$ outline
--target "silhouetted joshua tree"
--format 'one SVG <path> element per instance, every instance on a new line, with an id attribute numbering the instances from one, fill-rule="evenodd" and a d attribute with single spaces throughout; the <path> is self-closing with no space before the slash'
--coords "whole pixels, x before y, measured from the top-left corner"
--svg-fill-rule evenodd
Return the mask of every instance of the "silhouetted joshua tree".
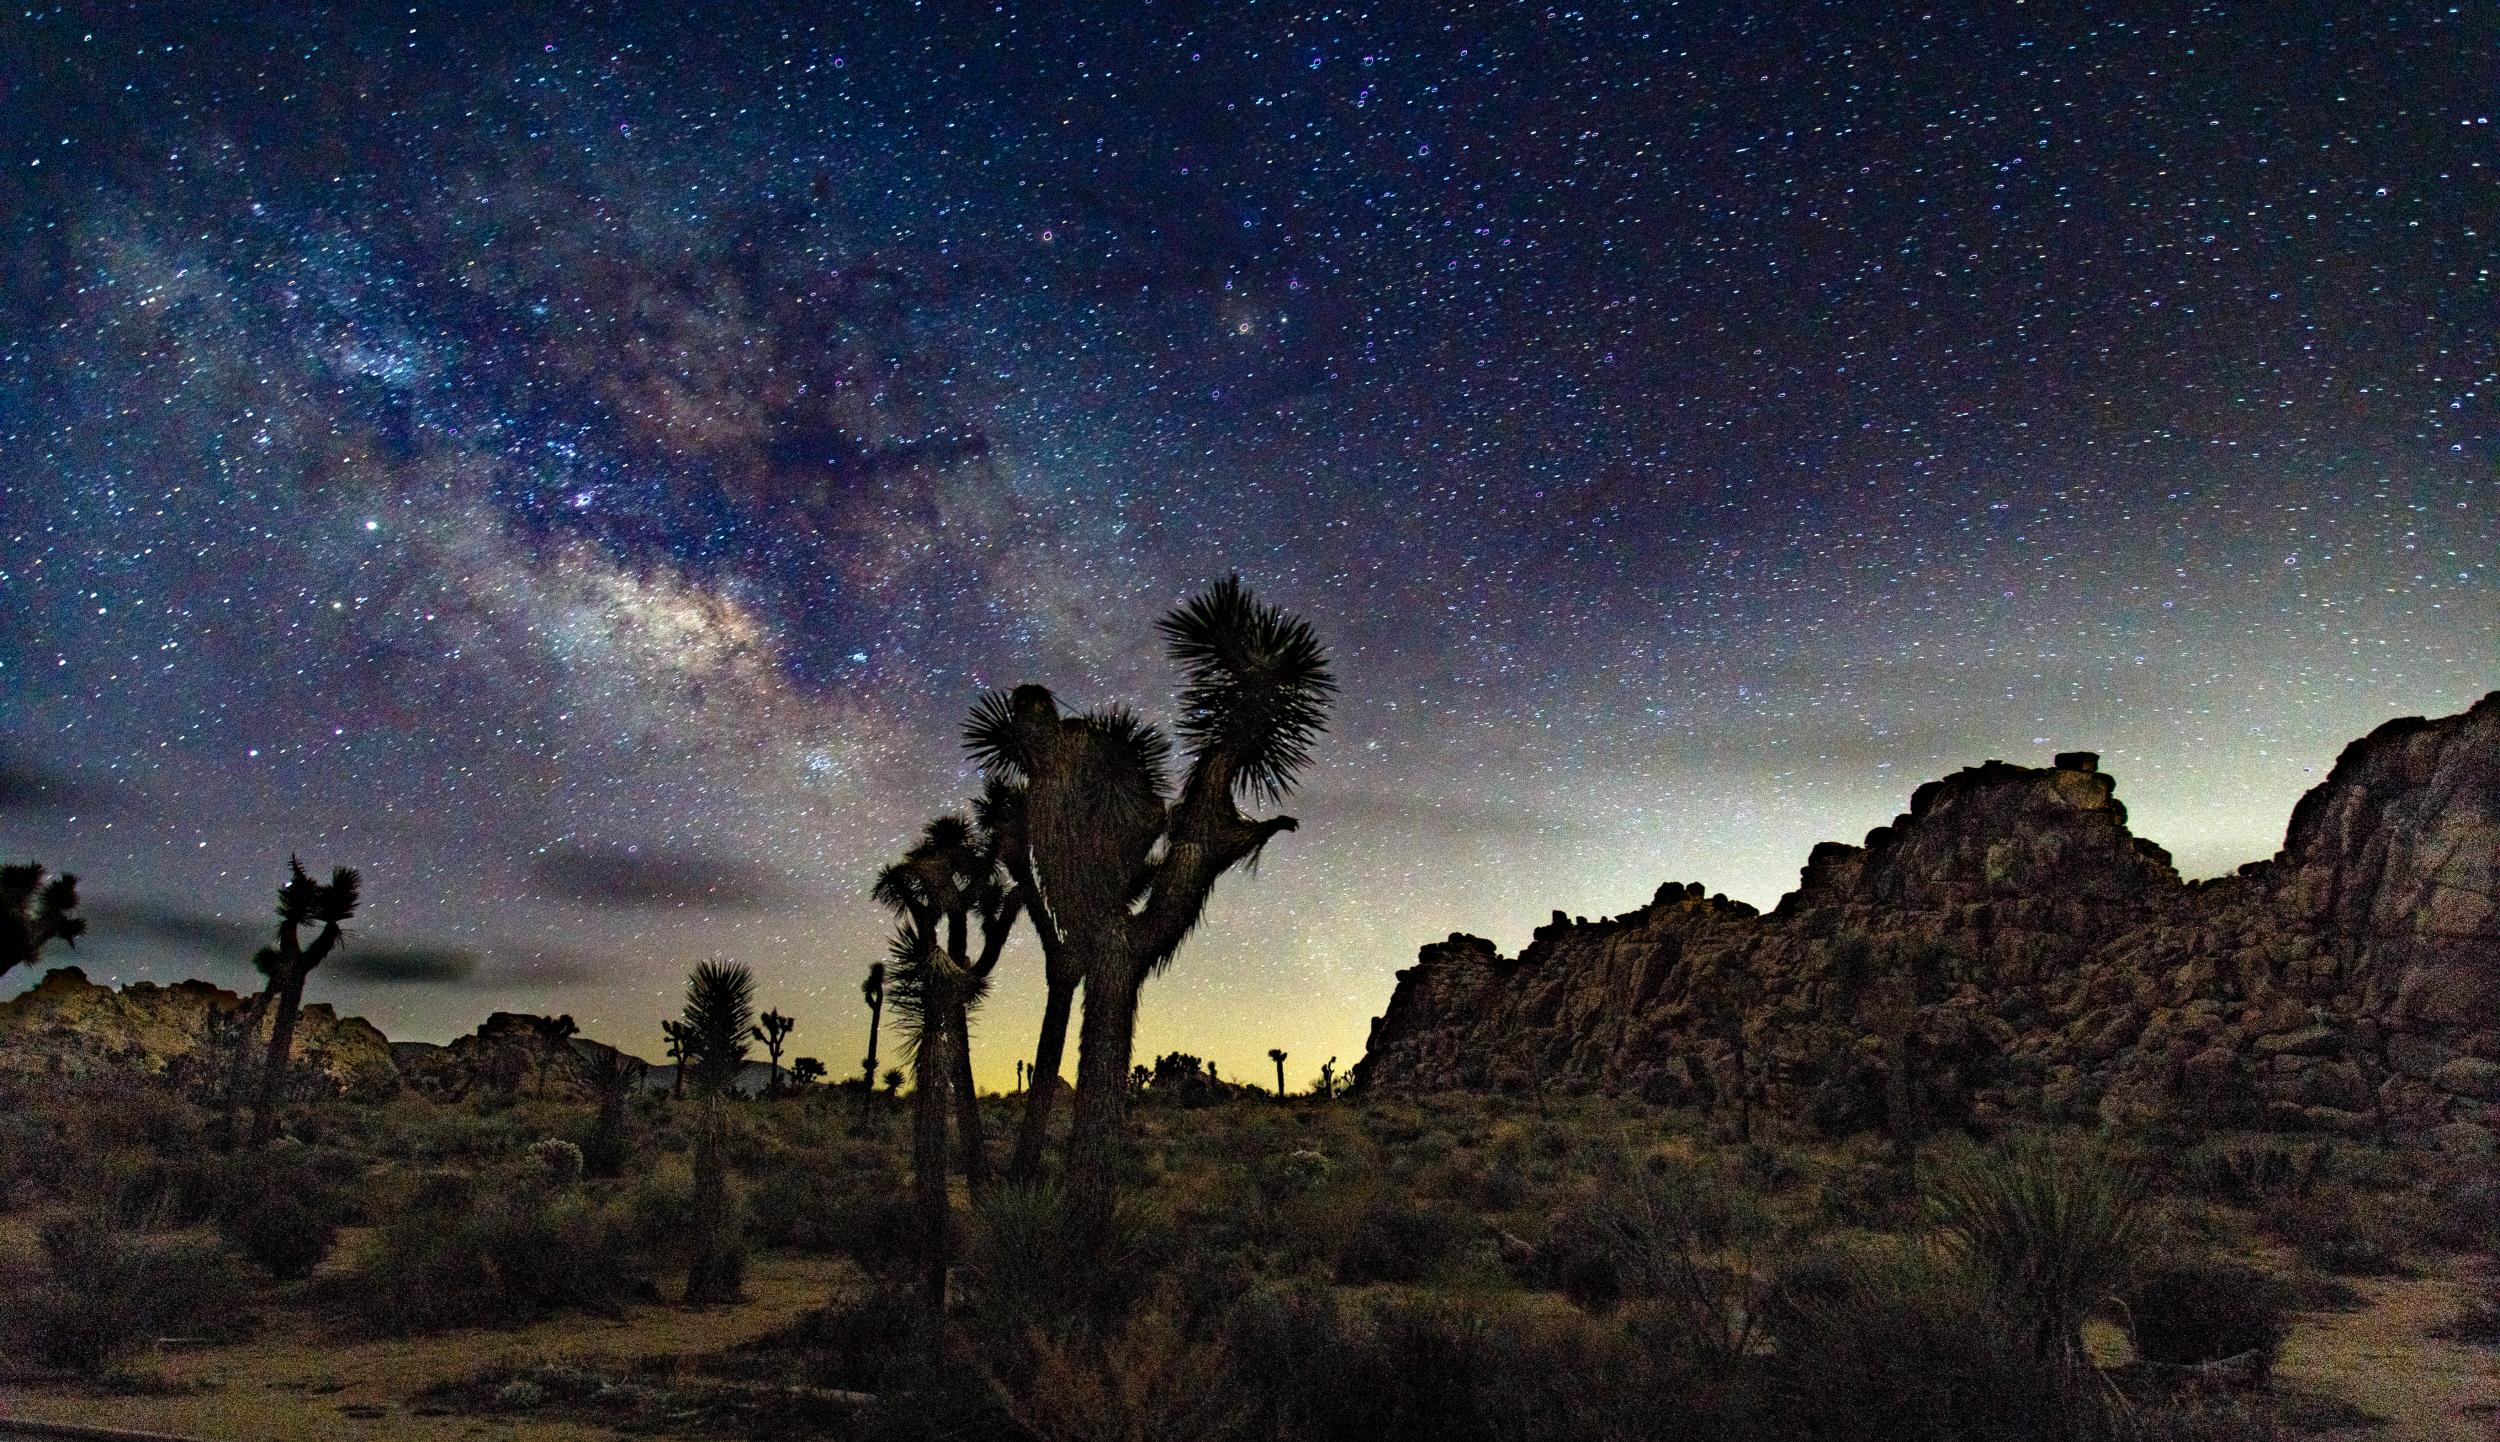
<path id="1" fill-rule="evenodd" d="M 882 1076 L 881 1080 L 885 1093 L 890 1101 L 898 1098 L 900 1090 L 906 1078 L 905 1072 L 900 1068 L 889 1068 Z"/>
<path id="2" fill-rule="evenodd" d="M 686 1050 L 685 1069 L 690 1070 L 700 1105 L 692 1153 L 693 1189 L 692 1248 L 684 1297 L 689 1304 L 735 1300 L 741 1289 L 741 1265 L 730 1230 L 726 1170 L 727 1098 L 747 1060 L 747 1044 L 753 1024 L 754 977 L 745 967 L 713 959 L 699 964 L 690 977 L 680 1021 Z"/>
<path id="3" fill-rule="evenodd" d="M 752 1039 L 761 1043 L 766 1047 L 769 1059 L 768 1095 L 779 1095 L 781 1088 L 780 1058 L 790 1035 L 795 1029 L 795 1021 L 775 1011 L 768 1011 L 762 1014 L 752 1032 Z"/>
<path id="4" fill-rule="evenodd" d="M 661 1024 L 667 1053 L 673 1066 L 671 1089 L 672 1099 L 682 1098 L 690 1059 L 689 1039 L 684 1022 L 665 1019 Z"/>
<path id="5" fill-rule="evenodd" d="M 1287 1096 L 1284 1065 L 1287 1059 L 1287 1052 L 1280 1048 L 1270 1048 L 1268 1054 L 1276 1069 L 1277 1085 L 1277 1096 L 1280 1101 Z"/>
<path id="6" fill-rule="evenodd" d="M 531 1018 L 531 1030 L 536 1044 L 532 1049 L 529 1061 L 536 1091 L 541 1097 L 546 1093 L 548 1065 L 558 1056 L 570 1051 L 572 1039 L 579 1035 L 579 1028 L 570 1014 L 550 1018 L 541 1016 Z"/>
<path id="7" fill-rule="evenodd" d="M 808 1089 L 821 1082 L 826 1074 L 826 1068 L 821 1060 L 813 1057 L 802 1056 L 793 1060 L 789 1069 L 794 1089 Z"/>
<path id="8" fill-rule="evenodd" d="M 895 1007 L 914 1074 L 914 1167 L 916 1200 L 922 1214 L 926 1298 L 933 1311 L 942 1311 L 952 1242 L 946 1192 L 948 1106 L 952 1099 L 967 1188 L 977 1200 L 987 1183 L 986 1165 L 977 1095 L 973 1092 L 968 1048 L 969 1014 L 986 994 L 990 976 L 1024 904 L 1024 892 L 1001 886 L 994 851 L 985 835 L 958 815 L 933 819 L 906 857 L 881 871 L 871 894 L 898 917 L 898 929 L 891 945 L 889 1002 Z M 977 916 L 982 924 L 982 949 L 977 957 L 969 954 L 971 921 Z"/>
<path id="9" fill-rule="evenodd" d="M 1279 799 L 1291 790 L 1322 730 L 1335 686 L 1323 648 L 1305 622 L 1257 602 L 1235 576 L 1166 615 L 1158 626 L 1183 677 L 1178 731 L 1190 751 L 1176 795 L 1165 777 L 1170 748 L 1161 733 L 1121 708 L 1064 716 L 1050 690 L 1034 684 L 982 698 L 966 727 L 967 746 L 989 775 L 1023 787 L 1022 830 L 1044 943 L 1065 948 L 1081 971 L 1085 995 L 1074 1115 L 1067 1155 L 1069 1217 L 1081 1245 L 1101 1236 L 1111 1214 L 1140 989 L 1171 959 L 1200 918 L 1216 880 L 1297 823 L 1287 815 L 1252 821 L 1235 804 L 1245 796 Z"/>
<path id="10" fill-rule="evenodd" d="M 78 906 L 76 876 L 64 873 L 47 877 L 46 867 L 33 863 L 0 865 L 0 978 L 19 965 L 33 966 L 43 946 L 56 940 L 75 950 L 75 941 L 86 929 L 87 922 L 75 914 Z"/>
<path id="11" fill-rule="evenodd" d="M 1336 1057 L 1332 1056 L 1322 1065 L 1320 1073 L 1320 1090 L 1325 1099 L 1334 1100 L 1336 1082 L 1335 1069 Z"/>
<path id="12" fill-rule="evenodd" d="M 871 1013 L 871 1025 L 866 1056 L 864 1060 L 861 1111 L 863 1116 L 871 1110 L 877 1077 L 879 1030 L 885 998 L 886 965 L 881 961 L 872 964 L 862 985 L 862 996 Z"/>
<path id="13" fill-rule="evenodd" d="M 253 961 L 267 979 L 275 1010 L 251 1136 L 255 1145 L 265 1144 L 278 1134 L 278 1110 L 291 1061 L 304 988 L 310 973 L 343 942 L 343 924 L 354 915 L 359 902 L 360 878 L 353 868 L 335 868 L 328 883 L 315 882 L 303 869 L 298 858 L 290 857 L 290 877 L 279 890 L 276 944 L 262 948 Z M 309 946 L 302 942 L 302 928 L 317 923 L 320 929 Z"/>
<path id="14" fill-rule="evenodd" d="M 615 1177 L 622 1173 L 628 1152 L 625 1125 L 627 1103 L 647 1072 L 647 1064 L 617 1048 L 592 1044 L 586 1065 L 596 1099 L 596 1115 L 592 1134 L 584 1150 L 585 1172 L 594 1177 Z"/>

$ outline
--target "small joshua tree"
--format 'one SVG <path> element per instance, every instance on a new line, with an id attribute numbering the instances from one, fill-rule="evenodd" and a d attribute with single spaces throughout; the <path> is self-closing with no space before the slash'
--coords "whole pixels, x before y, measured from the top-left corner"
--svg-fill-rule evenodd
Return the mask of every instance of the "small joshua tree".
<path id="1" fill-rule="evenodd" d="M 695 1129 L 692 1165 L 694 1185 L 691 1256 L 685 1292 L 687 1303 L 734 1301 L 741 1291 L 743 1264 L 728 1220 L 725 1100 L 747 1060 L 747 1046 L 753 1022 L 754 979 L 747 968 L 714 959 L 698 965 L 689 979 L 681 1018 L 687 1059 L 701 1109 Z"/>
<path id="2" fill-rule="evenodd" d="M 881 1078 L 884 1090 L 889 1100 L 897 1099 L 901 1088 L 906 1078 L 905 1072 L 900 1068 L 888 1068 Z"/>
<path id="3" fill-rule="evenodd" d="M 683 1021 L 665 1020 L 661 1024 L 667 1054 L 672 1063 L 673 1071 L 671 1087 L 671 1098 L 682 1098 L 685 1088 L 686 1074 L 690 1056 L 688 1037 Z"/>
<path id="4" fill-rule="evenodd" d="M 605 1178 L 621 1175 L 628 1151 L 625 1123 L 628 1101 L 647 1073 L 647 1064 L 615 1047 L 593 1045 L 586 1063 L 597 1104 L 593 1133 L 583 1150 L 587 1175 Z"/>
<path id="5" fill-rule="evenodd" d="M 977 1202 L 987 1182 L 981 1121 L 969 1063 L 969 1013 L 985 996 L 991 974 L 1025 902 L 1024 892 L 1001 885 L 995 849 L 988 835 L 957 815 L 932 820 L 906 856 L 880 873 L 871 894 L 899 918 L 890 952 L 893 997 L 914 1072 L 914 1191 L 922 1217 L 926 1301 L 933 1313 L 943 1311 L 951 1245 L 950 1206 L 946 1194 L 948 1110 L 952 1100 L 967 1189 Z M 978 917 L 983 938 L 977 958 L 970 953 L 971 922 Z"/>
<path id="6" fill-rule="evenodd" d="M 793 1060 L 789 1069 L 794 1088 L 802 1090 L 811 1089 L 825 1077 L 826 1069 L 822 1061 L 816 1058 L 803 1056 Z"/>
<path id="7" fill-rule="evenodd" d="M 870 1011 L 871 1021 L 867 1052 L 863 1065 L 861 1111 L 863 1116 L 868 1113 L 874 1096 L 877 1074 L 879 1030 L 885 998 L 886 968 L 884 961 L 873 962 L 862 985 L 862 996 Z"/>
<path id="8" fill-rule="evenodd" d="M 1270 1048 L 1268 1054 L 1276 1069 L 1277 1085 L 1277 1096 L 1280 1101 L 1286 1098 L 1285 1065 L 1287 1053 L 1283 1048 Z"/>
<path id="9" fill-rule="evenodd" d="M 352 868 L 337 868 L 327 883 L 315 882 L 291 856 L 289 880 L 280 887 L 276 944 L 263 948 L 253 960 L 265 977 L 276 1009 L 254 1118 L 253 1141 L 257 1146 L 275 1138 L 278 1127 L 277 1113 L 289 1069 L 305 983 L 311 972 L 343 942 L 343 924 L 353 916 L 359 903 L 360 878 Z M 302 928 L 317 924 L 320 928 L 310 945 L 302 943 Z"/>
<path id="10" fill-rule="evenodd" d="M 36 863 L 0 865 L 0 978 L 19 965 L 33 965 L 42 947 L 55 940 L 75 950 L 75 940 L 86 930 L 86 921 L 75 914 L 78 906 L 76 876 L 64 873 L 47 877 L 46 869 Z"/>
<path id="11" fill-rule="evenodd" d="M 790 1035 L 796 1029 L 795 1021 L 775 1011 L 766 1011 L 758 1020 L 751 1033 L 752 1039 L 763 1044 L 767 1049 L 769 1061 L 768 1095 L 778 1095 L 781 1089 L 781 1073 L 780 1058 Z"/>

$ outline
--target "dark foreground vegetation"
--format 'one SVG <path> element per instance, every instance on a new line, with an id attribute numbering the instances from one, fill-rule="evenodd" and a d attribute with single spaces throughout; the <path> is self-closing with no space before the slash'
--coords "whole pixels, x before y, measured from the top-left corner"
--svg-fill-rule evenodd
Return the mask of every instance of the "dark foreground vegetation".
<path id="1" fill-rule="evenodd" d="M 827 1259 L 822 1307 L 777 1333 L 657 1367 L 499 1366 L 443 1379 L 411 1403 L 437 1409 L 720 1436 L 1075 1438 L 2234 1438 L 2275 1436 L 2318 1404 L 2268 1385 L 2269 1366 L 2294 1313 L 2339 1305 L 2339 1274 L 2482 1267 L 2500 1243 L 2500 1187 L 2489 1171 L 2418 1153 L 2252 1134 L 2194 1139 L 2042 1132 L 1936 1137 L 1908 1156 L 1879 1141 L 1746 1145 L 1683 1114 L 1601 1099 L 1276 1100 L 1174 1069 L 1135 1093 L 1104 1266 L 1072 1246 L 1061 1193 L 1049 1181 L 949 1199 L 961 1251 L 942 1318 L 925 1308 L 925 1234 L 913 1205 L 910 1103 L 820 1086 L 761 1101 L 640 1095 L 625 1114 L 621 1176 L 586 1176 L 584 1148 L 615 1145 L 595 1106 L 489 1092 L 465 1103 L 305 1101 L 271 1147 L 218 1150 L 217 1114 L 158 1082 L 14 1084 L 0 1101 L 6 1351 L 20 1369 L 144 1388 L 161 1338 L 233 1339 L 290 1317 L 353 1340 L 684 1306 L 689 1293 L 728 1300 L 749 1257 L 800 1253 Z M 1022 1107 L 995 1095 L 980 1110 L 993 1139 L 1011 1138 Z M 707 1203 L 696 1174 L 711 1147 L 724 1162 L 723 1194 Z M 2490 1318 L 2467 1311 L 2452 1326 L 2489 1340 Z"/>

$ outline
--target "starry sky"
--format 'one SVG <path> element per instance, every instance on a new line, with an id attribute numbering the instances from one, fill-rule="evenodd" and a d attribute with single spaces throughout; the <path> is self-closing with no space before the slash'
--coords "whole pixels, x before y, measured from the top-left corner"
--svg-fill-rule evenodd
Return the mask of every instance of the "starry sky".
<path id="1" fill-rule="evenodd" d="M 2097 748 L 2136 818 L 2193 876 L 2265 855 L 2343 743 L 2392 715 L 2453 712 L 2500 683 L 2500 14 L 2487 5 L 1401 5 L 569 6 L 566 19 L 422 6 L 32 6 L 1 19 L 0 853 L 75 869 L 94 924 L 77 958 L 97 977 L 245 981 L 287 856 L 364 868 L 369 905 L 310 991 L 403 1037 L 448 1038 L 497 1008 L 560 1011 L 646 1054 L 692 960 L 741 959 L 837 1074 L 860 1054 L 859 975 L 883 949 L 872 872 L 975 784 L 956 733 L 982 690 L 1038 679 L 1072 702 L 1171 710 L 1154 617 L 1226 571 L 1316 622 L 1345 690 L 1285 837 L 1145 995 L 1140 1053 L 1185 1047 L 1246 1078 L 1349 1064 L 1416 945 L 1464 929 L 1516 948 L 1549 912 L 1617 913 L 1674 878 L 1771 904 L 1819 838 L 1854 839 L 1954 766 Z M 1040 964 L 1020 939 L 975 1039 L 986 1084 L 1029 1052 Z"/>

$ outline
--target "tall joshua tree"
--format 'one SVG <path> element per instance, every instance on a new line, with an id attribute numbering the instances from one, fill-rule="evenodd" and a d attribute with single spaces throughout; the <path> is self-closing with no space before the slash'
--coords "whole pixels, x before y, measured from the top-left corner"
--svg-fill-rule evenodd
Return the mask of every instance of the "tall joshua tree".
<path id="1" fill-rule="evenodd" d="M 689 1304 L 735 1300 L 741 1288 L 741 1264 L 730 1235 L 726 1171 L 726 1098 L 748 1058 L 747 1046 L 753 1022 L 754 981 L 748 968 L 713 959 L 697 965 L 689 980 L 679 1023 L 686 1052 L 683 1070 L 690 1070 L 700 1107 L 694 1134 L 692 1248 L 684 1298 Z"/>
<path id="2" fill-rule="evenodd" d="M 871 1013 L 871 1025 L 866 1056 L 863 1063 L 861 1110 L 863 1117 L 872 1109 L 877 1073 L 879 1030 L 885 998 L 886 964 L 881 961 L 872 964 L 862 984 L 862 996 Z"/>
<path id="3" fill-rule="evenodd" d="M 253 961 L 267 979 L 275 1010 L 254 1118 L 252 1138 L 255 1145 L 265 1144 L 277 1136 L 278 1116 L 307 978 L 343 941 L 343 925 L 357 910 L 361 881 L 355 869 L 335 868 L 328 883 L 318 882 L 306 873 L 297 857 L 290 857 L 290 877 L 279 889 L 277 934 L 273 945 L 262 948 Z M 320 928 L 308 946 L 302 939 L 303 928 L 316 925 Z"/>
<path id="4" fill-rule="evenodd" d="M 1270 1048 L 1268 1054 L 1276 1069 L 1277 1083 L 1277 1096 L 1280 1101 L 1286 1098 L 1286 1086 L 1284 1065 L 1287 1059 L 1287 1052 L 1280 1048 Z"/>
<path id="5" fill-rule="evenodd" d="M 1170 656 L 1182 671 L 1178 733 L 1189 750 L 1177 789 L 1165 778 L 1170 746 L 1160 732 L 1120 708 L 1064 715 L 1051 691 L 1034 684 L 982 698 L 967 725 L 966 745 L 988 774 L 1023 787 L 1023 836 L 1042 937 L 1069 950 L 1082 974 L 1084 999 L 1074 1117 L 1067 1153 L 1070 1220 L 1081 1238 L 1098 1237 L 1110 1217 L 1140 990 L 1171 959 L 1201 916 L 1215 882 L 1234 866 L 1252 861 L 1276 834 L 1297 827 L 1292 816 L 1249 819 L 1236 804 L 1246 798 L 1280 799 L 1292 789 L 1324 724 L 1335 686 L 1324 649 L 1306 622 L 1258 602 L 1235 576 L 1177 608 L 1158 623 Z"/>
<path id="6" fill-rule="evenodd" d="M 75 914 L 78 906 L 76 876 L 64 873 L 47 877 L 46 867 L 32 863 L 0 865 L 0 977 L 20 965 L 33 965 L 42 947 L 55 939 L 75 950 L 75 941 L 86 929 L 86 921 Z"/>
<path id="7" fill-rule="evenodd" d="M 780 1058 L 790 1035 L 795 1029 L 795 1021 L 775 1011 L 765 1011 L 751 1032 L 752 1039 L 763 1044 L 767 1049 L 770 1069 L 767 1094 L 777 1096 L 781 1090 L 781 1075 Z"/>

